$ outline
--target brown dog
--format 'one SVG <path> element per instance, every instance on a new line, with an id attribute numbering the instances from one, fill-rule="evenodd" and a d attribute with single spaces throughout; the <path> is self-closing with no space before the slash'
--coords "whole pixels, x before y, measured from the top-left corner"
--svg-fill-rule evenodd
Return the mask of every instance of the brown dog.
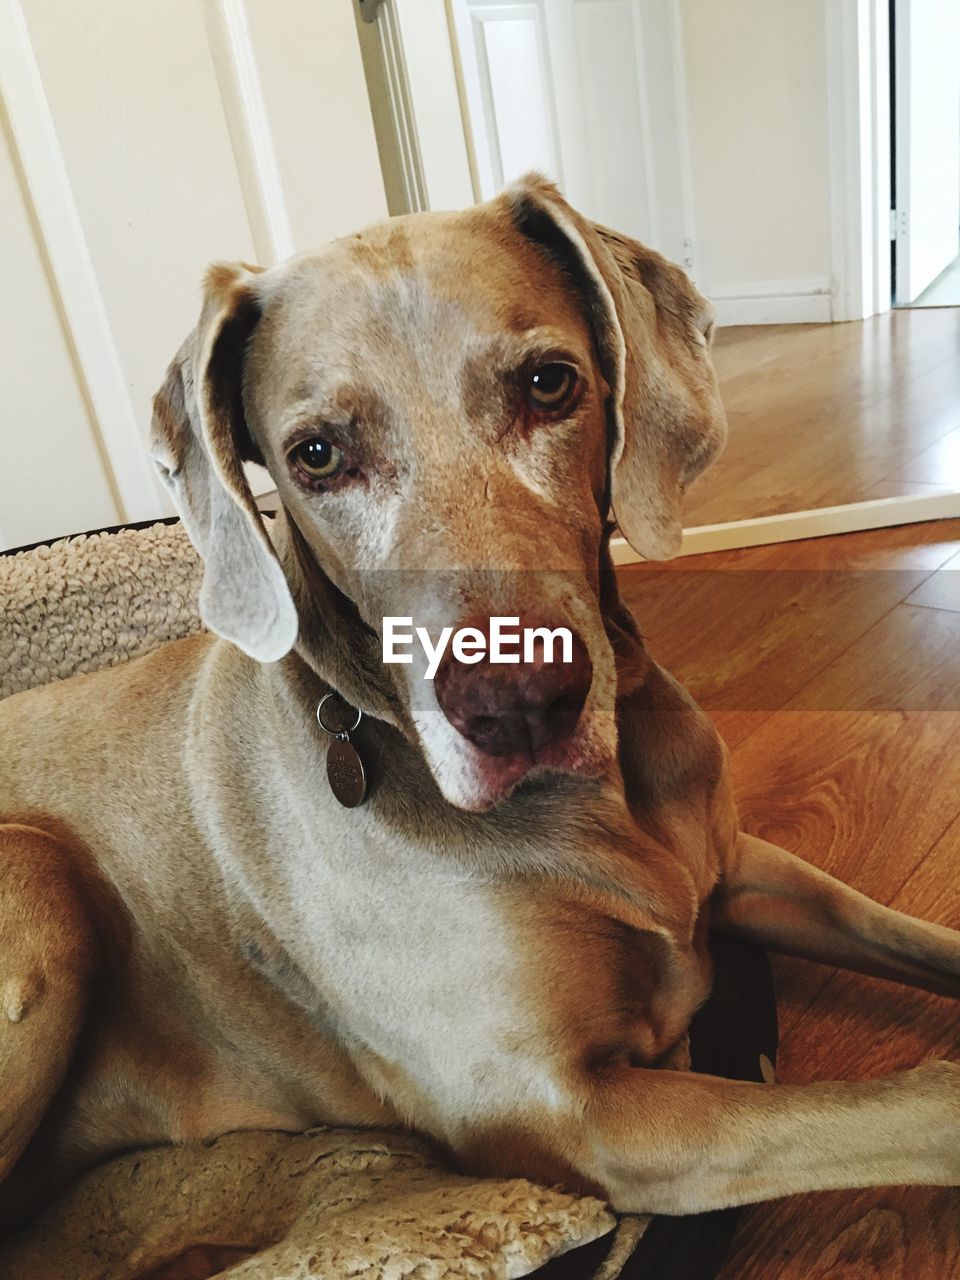
<path id="1" fill-rule="evenodd" d="M 250 1128 L 403 1123 L 435 1137 L 464 1167 L 595 1188 L 618 1209 L 681 1214 L 821 1188 L 960 1180 L 960 1067 L 938 1062 L 873 1083 L 763 1086 L 662 1070 L 710 986 L 706 923 L 791 953 L 960 995 L 960 935 L 883 909 L 779 849 L 739 833 L 721 744 L 703 713 L 648 656 L 617 594 L 607 551 L 612 518 L 642 554 L 662 558 L 678 549 L 681 492 L 720 448 L 725 428 L 709 357 L 710 310 L 677 267 L 577 215 L 544 180 L 531 179 L 476 210 L 398 219 L 263 273 L 238 266 L 211 271 L 203 314 L 156 399 L 154 450 L 206 565 L 200 609 L 215 635 L 179 642 L 126 666 L 13 697 L 0 707 L 3 772 L 0 884 L 0 1165 L 11 1206 L 111 1151 Z M 429 682 L 422 664 L 384 665 L 380 634 L 388 614 L 425 626 L 485 627 L 498 614 L 572 632 L 571 662 L 445 663 Z M 327 784 L 316 704 L 332 688 L 366 716 L 355 740 L 376 784 L 361 807 L 341 809 Z M 247 458 L 267 464 L 284 504 L 271 542 L 243 477 Z"/>

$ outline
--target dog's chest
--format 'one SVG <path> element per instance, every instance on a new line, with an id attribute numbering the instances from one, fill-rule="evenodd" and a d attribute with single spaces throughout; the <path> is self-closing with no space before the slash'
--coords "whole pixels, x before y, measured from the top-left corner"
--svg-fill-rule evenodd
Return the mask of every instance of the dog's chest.
<path id="1" fill-rule="evenodd" d="M 259 945 L 247 957 L 274 987 L 313 1018 L 319 1035 L 334 1037 L 365 1080 L 403 1114 L 437 1133 L 465 1120 L 469 1114 L 505 1111 L 532 1104 L 559 1106 L 573 1065 L 597 1053 L 621 1050 L 653 1061 L 675 1042 L 704 992 L 704 976 L 697 955 L 666 954 L 662 938 L 654 941 L 578 904 L 574 895 L 536 883 L 484 881 L 446 865 L 424 866 L 423 854 L 408 860 L 402 852 L 387 860 L 354 842 L 352 848 L 303 862 L 282 918 L 275 918 L 271 934 L 284 942 L 273 949 Z"/>
<path id="2" fill-rule="evenodd" d="M 352 868 L 315 866 L 296 897 L 305 910 L 287 936 L 285 951 L 293 956 L 285 971 L 269 975 L 278 986 L 287 985 L 294 969 L 310 990 L 327 1024 L 335 1026 L 348 1045 L 407 1061 L 427 1057 L 459 1041 L 464 1055 L 481 1042 L 488 1047 L 519 1020 L 525 966 L 530 962 L 523 937 L 510 927 L 500 890 L 454 874 L 424 872 L 393 864 L 373 871 L 360 856 Z"/>

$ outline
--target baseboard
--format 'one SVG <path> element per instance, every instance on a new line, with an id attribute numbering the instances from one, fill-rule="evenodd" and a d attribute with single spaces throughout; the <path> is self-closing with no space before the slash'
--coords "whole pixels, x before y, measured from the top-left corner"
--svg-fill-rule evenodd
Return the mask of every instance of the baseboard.
<path id="1" fill-rule="evenodd" d="M 680 556 L 758 546 L 935 520 L 960 517 L 960 492 L 937 492 L 878 499 L 685 529 Z M 620 565 L 641 563 L 643 559 L 619 536 L 612 539 L 611 552 L 614 563 Z"/>
<path id="2" fill-rule="evenodd" d="M 748 282 L 718 287 L 706 290 L 714 305 L 718 326 L 791 323 L 823 323 L 832 321 L 831 283 L 828 279 L 807 278 L 797 279 Z"/>

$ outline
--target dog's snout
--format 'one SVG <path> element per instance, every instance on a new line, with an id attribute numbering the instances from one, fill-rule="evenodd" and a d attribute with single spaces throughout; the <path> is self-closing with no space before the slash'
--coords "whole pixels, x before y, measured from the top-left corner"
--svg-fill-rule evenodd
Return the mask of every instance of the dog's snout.
<path id="1" fill-rule="evenodd" d="M 576 631 L 571 631 L 569 662 L 557 648 L 550 661 L 543 643 L 535 644 L 531 659 L 513 664 L 491 662 L 488 656 L 472 666 L 461 662 L 448 651 L 435 677 L 435 693 L 444 715 L 463 736 L 486 755 L 498 757 L 524 755 L 535 761 L 543 750 L 568 738 L 576 727 L 592 683 L 593 667 L 586 645 Z"/>

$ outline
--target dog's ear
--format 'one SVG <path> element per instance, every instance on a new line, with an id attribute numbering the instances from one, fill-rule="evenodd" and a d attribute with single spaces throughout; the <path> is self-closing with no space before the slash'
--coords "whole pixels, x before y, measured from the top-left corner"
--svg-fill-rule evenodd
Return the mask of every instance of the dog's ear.
<path id="1" fill-rule="evenodd" d="M 245 348 L 261 314 L 256 270 L 239 265 L 217 265 L 208 272 L 200 321 L 169 367 L 164 383 L 154 399 L 150 450 L 191 539 L 204 560 L 205 570 L 199 601 L 200 614 L 207 627 L 262 663 L 280 660 L 295 643 L 299 626 L 291 593 L 244 474 L 243 461 L 262 461 L 245 422 L 242 389 Z"/>
<path id="2" fill-rule="evenodd" d="M 709 351 L 713 325 L 711 307 L 680 268 L 635 241 L 595 224 L 574 211 L 549 181 L 532 174 L 500 196 L 519 230 L 558 263 L 580 296 L 587 311 L 603 373 L 610 390 L 613 428 L 610 446 L 611 500 L 617 524 L 631 546 L 648 559 L 663 559 L 677 553 L 682 539 L 681 500 L 687 485 L 716 457 L 725 442 L 726 426 Z"/>

